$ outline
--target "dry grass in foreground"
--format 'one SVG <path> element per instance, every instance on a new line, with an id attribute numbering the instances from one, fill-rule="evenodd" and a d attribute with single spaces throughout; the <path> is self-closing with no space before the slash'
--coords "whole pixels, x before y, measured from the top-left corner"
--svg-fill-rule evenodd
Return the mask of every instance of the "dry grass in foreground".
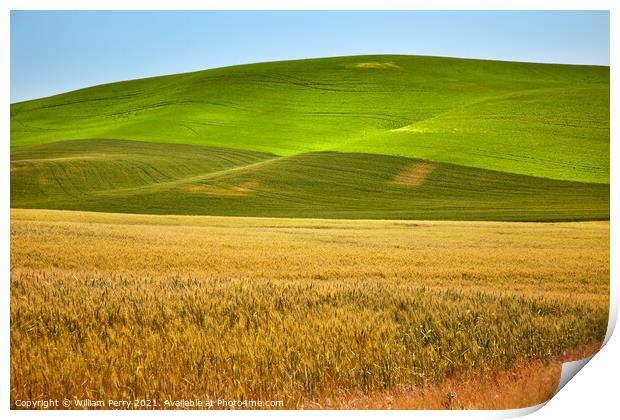
<path id="1" fill-rule="evenodd" d="M 607 326 L 609 286 L 609 222 L 552 224 L 453 222 L 344 221 L 119 215 L 35 210 L 11 210 L 11 400 L 55 398 L 128 399 L 233 399 L 284 400 L 284 407 L 382 408 L 389 403 L 396 408 L 501 408 L 538 404 L 549 396 L 558 375 L 543 366 L 557 368 L 559 354 L 601 341 Z M 485 383 L 507 397 L 482 398 Z M 532 386 L 537 375 L 541 386 Z"/>
<path id="2" fill-rule="evenodd" d="M 440 383 L 426 386 L 410 386 L 398 388 L 388 393 L 378 393 L 367 395 L 361 392 L 326 398 L 322 401 L 309 401 L 303 408 L 310 409 L 462 409 L 496 410 L 537 405 L 552 398 L 558 386 L 564 362 L 582 359 L 595 353 L 600 349 L 601 343 L 594 343 L 554 356 L 548 361 L 531 360 L 513 368 L 467 378 L 450 378 Z"/>

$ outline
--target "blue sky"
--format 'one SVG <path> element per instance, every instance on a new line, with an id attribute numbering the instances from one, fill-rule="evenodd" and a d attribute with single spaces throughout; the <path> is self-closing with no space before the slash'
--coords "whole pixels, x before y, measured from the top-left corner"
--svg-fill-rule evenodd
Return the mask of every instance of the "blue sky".
<path id="1" fill-rule="evenodd" d="M 520 61 L 609 65 L 609 13 L 604 11 L 372 11 L 367 12 L 337 11 L 300 12 L 288 11 L 156 11 L 11 11 L 11 102 L 37 98 L 102 83 L 253 62 L 344 55 L 383 53 L 448 56 Z"/>

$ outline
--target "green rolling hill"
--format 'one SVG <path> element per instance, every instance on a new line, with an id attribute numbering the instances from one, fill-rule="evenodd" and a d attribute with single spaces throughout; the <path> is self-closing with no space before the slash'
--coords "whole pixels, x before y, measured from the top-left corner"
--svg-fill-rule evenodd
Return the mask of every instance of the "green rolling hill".
<path id="1" fill-rule="evenodd" d="M 247 216 L 347 218 L 507 220 L 560 220 L 605 219 L 609 217 L 609 186 L 548 179 L 385 155 L 331 152 L 310 152 L 285 157 L 255 152 L 186 145 L 110 140 L 84 140 L 60 142 L 14 149 L 12 153 L 11 183 L 12 205 L 16 207 L 164 214 L 201 214 Z"/>
<path id="2" fill-rule="evenodd" d="M 11 207 L 167 214 L 203 214 L 253 216 L 491 220 L 584 220 L 609 218 L 609 67 L 533 64 L 412 56 L 358 56 L 245 65 L 103 85 L 50 97 L 11 105 Z"/>

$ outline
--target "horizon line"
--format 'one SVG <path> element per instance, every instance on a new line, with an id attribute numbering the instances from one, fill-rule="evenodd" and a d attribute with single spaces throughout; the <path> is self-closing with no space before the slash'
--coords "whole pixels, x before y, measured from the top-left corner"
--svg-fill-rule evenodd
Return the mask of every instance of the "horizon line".
<path id="1" fill-rule="evenodd" d="M 110 81 L 86 86 L 45 96 L 38 97 L 11 102 L 10 105 L 12 105 L 49 98 L 101 86 L 133 81 L 143 80 L 160 77 L 188 74 L 212 70 L 261 64 L 310 60 L 331 59 L 351 57 L 384 56 L 417 57 L 439 58 L 484 61 L 507 63 L 511 63 L 541 65 L 557 65 L 568 66 L 591 67 L 605 67 L 610 68 L 610 64 L 592 64 L 576 63 L 554 62 L 542 62 L 530 61 L 508 60 L 489 58 L 470 57 L 454 56 L 406 54 L 390 53 L 370 53 L 368 54 L 336 55 L 334 56 L 319 56 L 300 58 L 271 60 L 241 63 L 227 65 L 214 67 L 209 67 L 195 70 L 183 71 L 176 73 L 157 74 L 127 79 Z"/>

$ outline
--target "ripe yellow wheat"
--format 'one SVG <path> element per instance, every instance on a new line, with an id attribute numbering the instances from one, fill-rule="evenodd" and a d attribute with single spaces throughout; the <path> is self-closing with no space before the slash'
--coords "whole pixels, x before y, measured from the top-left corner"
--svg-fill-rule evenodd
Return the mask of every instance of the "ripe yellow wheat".
<path id="1" fill-rule="evenodd" d="M 34 210 L 11 210 L 11 400 L 46 398 L 147 398 L 151 399 L 208 398 L 283 400 L 286 408 L 308 407 L 337 395 L 388 395 L 406 387 L 429 387 L 450 380 L 465 380 L 506 371 L 525 363 L 545 363 L 564 351 L 600 341 L 606 332 L 609 297 L 609 222 L 549 224 L 522 223 L 298 220 L 124 215 Z"/>

